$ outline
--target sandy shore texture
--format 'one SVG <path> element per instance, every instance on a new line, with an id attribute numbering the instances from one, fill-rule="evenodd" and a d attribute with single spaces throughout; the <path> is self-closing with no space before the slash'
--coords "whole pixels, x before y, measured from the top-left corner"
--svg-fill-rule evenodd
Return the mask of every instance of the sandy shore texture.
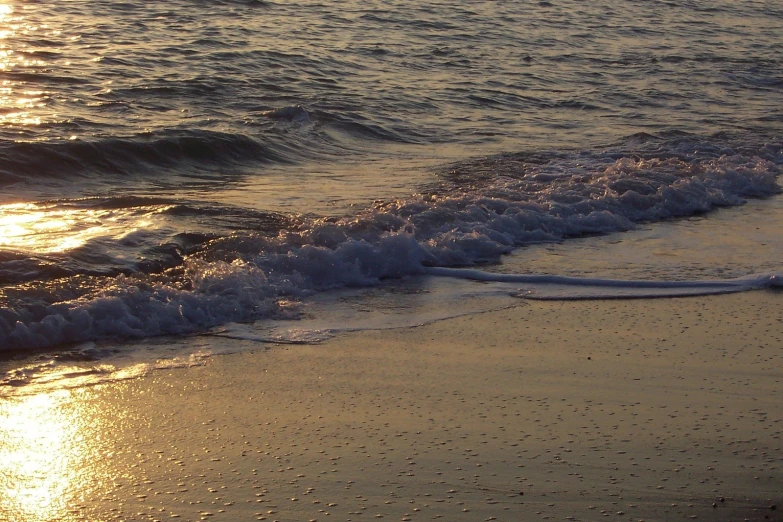
<path id="1" fill-rule="evenodd" d="M 161 371 L 127 381 L 6 401 L 0 412 L 8 441 L 33 429 L 42 435 L 3 451 L 0 520 L 140 520 L 281 521 L 444 520 L 448 521 L 605 520 L 783 520 L 783 386 L 783 293 L 762 291 L 707 298 L 569 302 L 524 302 L 515 308 L 434 323 L 423 327 L 345 335 L 319 345 L 253 345 L 254 350 L 214 357 L 205 366 Z"/>

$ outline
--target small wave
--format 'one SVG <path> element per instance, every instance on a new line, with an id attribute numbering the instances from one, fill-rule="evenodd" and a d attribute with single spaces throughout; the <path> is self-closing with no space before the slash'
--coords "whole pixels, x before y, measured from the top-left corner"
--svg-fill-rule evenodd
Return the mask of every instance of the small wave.
<path id="1" fill-rule="evenodd" d="M 154 274 L 182 265 L 184 257 L 202 249 L 205 244 L 220 237 L 241 231 L 275 237 L 281 230 L 297 226 L 297 218 L 276 213 L 223 205 L 155 197 L 118 196 L 110 197 L 53 200 L 24 204 L 0 205 L 0 237 L 0 255 L 0 287 L 24 283 L 44 285 L 53 280 L 71 277 L 112 276 L 137 273 Z M 39 233 L 45 227 L 46 233 Z"/>
<path id="2" fill-rule="evenodd" d="M 288 106 L 266 111 L 262 113 L 265 117 L 273 119 L 303 124 L 311 122 L 310 115 L 306 109 L 299 105 Z"/>
<path id="3" fill-rule="evenodd" d="M 266 0 L 218 0 L 220 1 L 210 0 L 205 2 L 202 0 L 203 3 L 211 7 L 216 6 L 244 6 L 252 8 L 267 8 L 275 5 L 273 2 Z"/>
<path id="4" fill-rule="evenodd" d="M 742 204 L 748 197 L 768 197 L 781 191 L 775 180 L 783 164 L 783 144 L 730 142 L 722 139 L 703 140 L 683 135 L 664 138 L 635 137 L 632 151 L 626 145 L 601 151 L 533 155 L 507 155 L 484 159 L 475 164 L 476 177 L 464 176 L 464 183 L 407 199 L 384 203 L 345 218 L 301 219 L 281 227 L 276 234 L 241 233 L 208 241 L 186 258 L 181 266 L 157 275 L 118 276 L 75 297 L 29 307 L 21 304 L 0 308 L 0 346 L 7 348 L 31 348 L 108 338 L 131 338 L 195 332 L 230 322 L 246 321 L 281 313 L 291 301 L 333 288 L 377 286 L 382 280 L 420 274 L 456 276 L 449 268 L 494 262 L 517 247 L 592 234 L 602 234 L 630 230 L 635 224 L 703 213 L 714 208 Z M 574 288 L 582 288 L 581 297 L 644 297 L 719 293 L 779 285 L 779 276 L 761 276 L 732 281 L 694 283 L 591 281 L 538 278 L 517 281 L 564 288 L 557 298 L 578 298 Z M 553 294 L 537 290 L 539 299 Z M 480 278 L 479 272 L 460 272 Z"/>
<path id="5" fill-rule="evenodd" d="M 23 83 L 27 83 L 47 85 L 79 85 L 88 84 L 87 80 L 71 76 L 57 75 L 50 72 L 26 72 L 4 71 L 3 77 L 5 81 Z"/>
<path id="6" fill-rule="evenodd" d="M 109 138 L 90 141 L 77 140 L 61 142 L 20 142 L 0 144 L 0 183 L 16 182 L 38 177 L 63 178 L 97 172 L 115 175 L 129 174 L 162 167 L 180 166 L 188 163 L 198 166 L 216 166 L 246 163 L 286 162 L 284 155 L 275 151 L 273 147 L 247 135 L 203 131 L 172 131 L 144 134 L 126 138 Z"/>

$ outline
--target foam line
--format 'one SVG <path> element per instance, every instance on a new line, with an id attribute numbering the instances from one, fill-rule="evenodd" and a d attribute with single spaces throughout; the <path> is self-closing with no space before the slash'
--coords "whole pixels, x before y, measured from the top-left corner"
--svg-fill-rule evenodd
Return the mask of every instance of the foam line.
<path id="1" fill-rule="evenodd" d="M 783 287 L 783 277 L 779 274 L 755 274 L 732 279 L 717 280 L 664 281 L 607 279 L 601 278 L 585 278 L 551 275 L 493 273 L 472 269 L 463 269 L 440 267 L 428 267 L 424 270 L 429 275 L 473 280 L 477 281 L 521 284 L 530 286 L 517 295 L 530 299 L 553 300 L 639 298 L 693 296 L 741 292 L 766 288 Z"/>

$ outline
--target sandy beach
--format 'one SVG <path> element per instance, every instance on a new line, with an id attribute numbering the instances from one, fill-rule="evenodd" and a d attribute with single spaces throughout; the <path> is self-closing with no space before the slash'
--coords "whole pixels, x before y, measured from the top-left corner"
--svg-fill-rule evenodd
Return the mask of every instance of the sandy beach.
<path id="1" fill-rule="evenodd" d="M 13 430 L 36 429 L 42 436 L 4 451 L 1 520 L 432 520 L 780 520 L 783 509 L 781 353 L 783 321 L 781 293 L 760 291 L 707 298 L 566 302 L 523 302 L 514 308 L 439 322 L 417 328 L 344 335 L 318 345 L 256 345 L 253 350 L 211 358 L 205 365 L 157 372 L 127 381 L 6 401 L 0 410 L 5 440 L 13 440 Z M 243 343 L 215 338 L 214 343 Z"/>

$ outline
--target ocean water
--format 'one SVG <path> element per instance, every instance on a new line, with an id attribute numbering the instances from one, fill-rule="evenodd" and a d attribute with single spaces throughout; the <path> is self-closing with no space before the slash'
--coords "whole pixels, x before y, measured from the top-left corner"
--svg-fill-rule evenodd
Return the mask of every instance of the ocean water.
<path id="1" fill-rule="evenodd" d="M 129 377 L 154 368 L 198 363 L 232 339 L 272 342 L 318 342 L 341 331 L 409 326 L 539 299 L 653 298 L 778 288 L 783 250 L 776 227 L 782 217 L 779 178 L 783 165 L 783 7 L 773 2 L 525 1 L 518 2 L 436 1 L 291 2 L 251 0 L 70 2 L 2 2 L 0 10 L 0 396 Z"/>

